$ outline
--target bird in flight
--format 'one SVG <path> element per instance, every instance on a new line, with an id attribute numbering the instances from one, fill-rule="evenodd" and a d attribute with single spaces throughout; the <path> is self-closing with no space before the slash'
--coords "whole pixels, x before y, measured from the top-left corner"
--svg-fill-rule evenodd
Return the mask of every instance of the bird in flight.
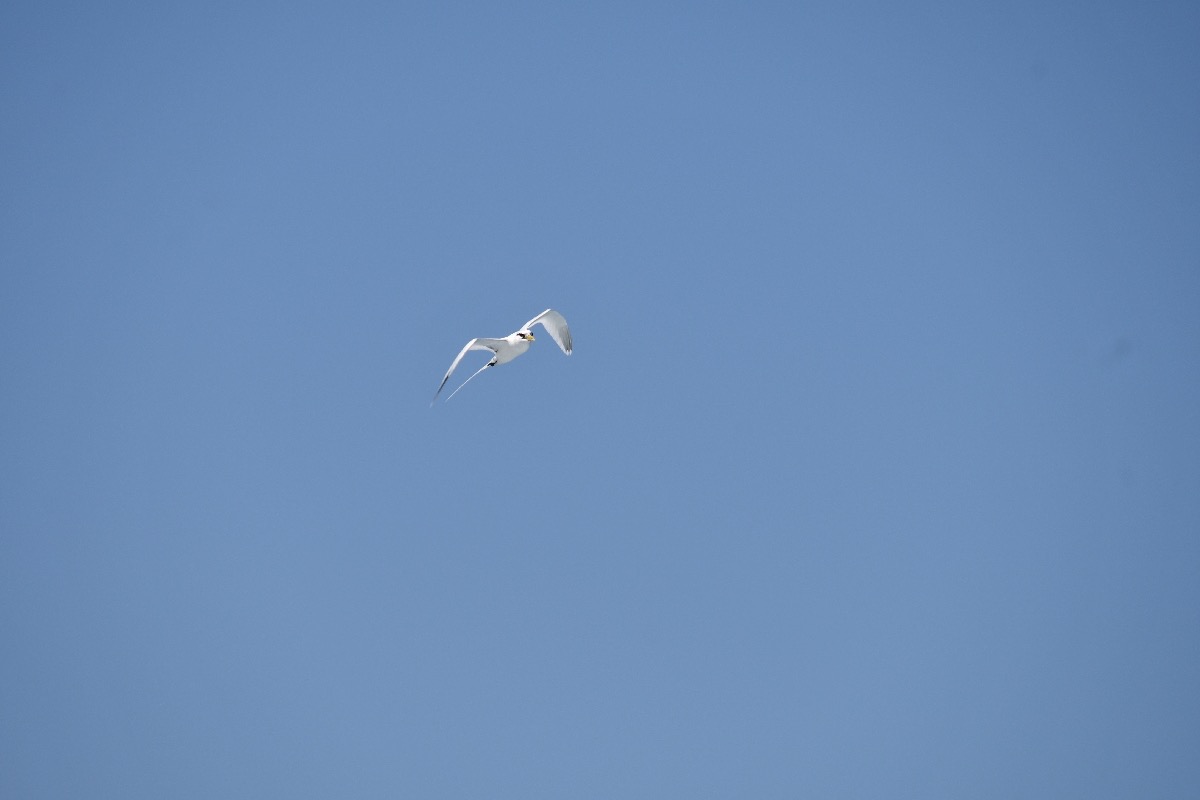
<path id="1" fill-rule="evenodd" d="M 503 338 L 497 339 L 480 337 L 470 340 L 463 348 L 451 364 L 431 402 L 432 407 L 442 389 L 465 355 L 472 350 L 489 350 L 494 354 L 491 360 L 473 374 L 448 396 L 448 401 L 471 380 L 485 369 L 509 362 L 526 352 L 534 338 L 531 329 L 536 324 L 541 324 L 568 357 L 572 352 L 572 338 L 565 318 L 558 312 L 552 309 L 547 309 L 527 322 L 517 331 Z"/>

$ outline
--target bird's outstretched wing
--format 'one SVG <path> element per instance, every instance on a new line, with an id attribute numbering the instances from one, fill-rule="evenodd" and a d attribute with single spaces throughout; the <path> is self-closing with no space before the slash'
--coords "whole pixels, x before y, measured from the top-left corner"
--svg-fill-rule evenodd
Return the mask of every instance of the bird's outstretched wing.
<path id="1" fill-rule="evenodd" d="M 571 334 L 565 319 L 560 313 L 551 309 L 547 309 L 526 323 L 522 330 L 529 330 L 535 324 L 541 324 L 566 355 L 571 355 L 573 348 Z"/>
<path id="2" fill-rule="evenodd" d="M 488 338 L 475 338 L 468 342 L 453 361 L 439 386 L 431 404 L 436 400 L 442 389 L 467 352 L 474 350 L 488 350 L 493 352 L 497 352 L 497 346 L 503 342 L 503 340 Z"/>

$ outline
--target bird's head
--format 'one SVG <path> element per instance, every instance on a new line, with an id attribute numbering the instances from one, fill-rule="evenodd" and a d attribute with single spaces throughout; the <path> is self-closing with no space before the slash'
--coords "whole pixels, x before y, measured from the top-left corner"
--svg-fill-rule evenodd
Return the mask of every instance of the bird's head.
<path id="1" fill-rule="evenodd" d="M 535 338 L 531 332 L 523 330 L 516 333 L 516 336 L 520 339 L 528 341 L 534 341 Z"/>

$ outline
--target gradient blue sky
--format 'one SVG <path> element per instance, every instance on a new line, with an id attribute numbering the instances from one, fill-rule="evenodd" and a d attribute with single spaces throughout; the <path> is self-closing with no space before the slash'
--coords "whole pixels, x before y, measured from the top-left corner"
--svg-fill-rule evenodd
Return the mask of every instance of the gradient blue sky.
<path id="1" fill-rule="evenodd" d="M 13 798 L 642 797 L 1187 797 L 1200 793 L 1200 8 L 1194 2 L 1108 3 L 6 3 L 0 16 L 0 795 Z M 446 366 L 469 337 L 504 335 L 549 305 L 568 316 L 577 348 L 569 360 L 543 338 L 521 360 L 482 376 L 447 405 L 427 405 Z"/>

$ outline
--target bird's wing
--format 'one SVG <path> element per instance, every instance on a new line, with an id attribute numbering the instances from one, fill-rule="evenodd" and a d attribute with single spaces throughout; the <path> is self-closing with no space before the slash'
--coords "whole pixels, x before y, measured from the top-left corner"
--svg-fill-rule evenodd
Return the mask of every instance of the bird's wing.
<path id="1" fill-rule="evenodd" d="M 475 338 L 468 342 L 453 361 L 438 388 L 433 399 L 435 402 L 440 392 L 467 352 L 474 350 L 489 350 L 496 353 L 498 345 L 503 344 L 503 340 L 487 338 Z"/>
<path id="2" fill-rule="evenodd" d="M 555 341 L 563 352 L 569 356 L 572 352 L 573 348 L 571 335 L 565 318 L 558 312 L 551 309 L 547 309 L 526 323 L 523 329 L 528 331 L 535 324 L 541 324 Z"/>

